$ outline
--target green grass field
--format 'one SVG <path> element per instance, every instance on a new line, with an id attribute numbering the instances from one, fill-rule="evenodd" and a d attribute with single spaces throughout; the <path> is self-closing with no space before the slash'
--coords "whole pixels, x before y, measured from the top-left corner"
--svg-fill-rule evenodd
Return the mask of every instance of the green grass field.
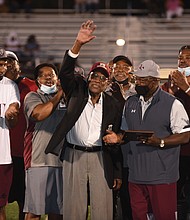
<path id="1" fill-rule="evenodd" d="M 16 202 L 9 204 L 6 206 L 6 214 L 7 220 L 18 220 L 18 206 Z M 45 215 L 41 217 L 41 220 L 45 220 L 46 216 Z"/>
<path id="2" fill-rule="evenodd" d="M 7 220 L 18 220 L 18 206 L 16 202 L 9 204 L 6 206 L 6 214 Z M 41 218 L 41 220 L 45 220 L 46 218 L 46 217 L 44 214 Z M 90 220 L 90 213 L 88 216 L 88 220 Z"/>

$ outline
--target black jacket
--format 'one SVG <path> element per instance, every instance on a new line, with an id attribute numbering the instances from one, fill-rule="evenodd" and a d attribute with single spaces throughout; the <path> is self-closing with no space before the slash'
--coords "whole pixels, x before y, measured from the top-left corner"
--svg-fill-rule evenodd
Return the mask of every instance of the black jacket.
<path id="1" fill-rule="evenodd" d="M 78 119 L 87 103 L 89 95 L 88 94 L 88 85 L 86 81 L 82 77 L 74 75 L 74 70 L 76 59 L 69 56 L 67 51 L 65 55 L 59 75 L 62 87 L 66 95 L 67 103 L 67 110 L 61 122 L 58 126 L 47 147 L 45 153 L 52 153 L 58 155 L 61 149 L 58 146 L 60 142 L 64 139 L 69 130 L 73 127 L 75 123 Z M 102 143 L 103 149 L 104 173 L 109 187 L 112 188 L 114 178 L 121 178 L 122 159 L 122 155 L 121 151 L 120 146 L 115 146 L 109 147 Z M 118 132 L 120 127 L 122 110 L 117 100 L 105 93 L 103 93 L 103 112 L 101 134 L 102 132 L 102 137 L 106 134 L 106 130 L 110 124 L 113 125 L 113 131 Z M 62 148 L 66 147 L 65 143 Z"/>

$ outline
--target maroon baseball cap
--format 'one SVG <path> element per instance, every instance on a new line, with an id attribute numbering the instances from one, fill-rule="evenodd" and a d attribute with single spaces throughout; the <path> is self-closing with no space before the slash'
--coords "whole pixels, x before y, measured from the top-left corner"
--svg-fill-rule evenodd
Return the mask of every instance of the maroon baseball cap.
<path id="1" fill-rule="evenodd" d="M 102 62 L 98 62 L 94 64 L 93 65 L 91 68 L 90 72 L 94 72 L 98 71 L 105 75 L 107 77 L 109 77 L 110 74 L 108 65 L 106 63 Z"/>

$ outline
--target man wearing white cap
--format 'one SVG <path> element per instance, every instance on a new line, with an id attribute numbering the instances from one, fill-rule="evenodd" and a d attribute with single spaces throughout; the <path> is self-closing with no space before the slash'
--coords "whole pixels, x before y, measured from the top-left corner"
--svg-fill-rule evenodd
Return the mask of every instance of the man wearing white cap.
<path id="1" fill-rule="evenodd" d="M 0 51 L 0 220 L 6 220 L 5 211 L 5 205 L 7 204 L 9 192 L 12 180 L 12 162 L 10 144 L 9 129 L 14 127 L 18 120 L 19 111 L 20 103 L 20 97 L 18 88 L 16 84 L 11 80 L 5 77 L 5 73 L 8 67 L 7 59 L 7 55 L 5 50 L 1 48 Z"/>
<path id="2" fill-rule="evenodd" d="M 23 156 L 24 148 L 24 136 L 26 129 L 27 124 L 26 119 L 24 113 L 23 105 L 24 99 L 27 93 L 31 91 L 36 91 L 37 87 L 36 82 L 26 77 L 20 75 L 21 71 L 18 57 L 14 52 L 10 51 L 6 51 L 7 57 L 6 59 L 7 63 L 7 70 L 5 74 L 6 77 L 14 81 L 17 85 L 19 90 L 20 96 L 20 104 L 21 102 L 17 125 L 13 128 L 10 131 L 11 154 L 13 163 L 13 177 L 11 186 L 9 194 L 8 202 L 11 203 L 17 201 L 19 209 L 19 220 L 23 220 L 25 218 L 25 214 L 23 211 L 24 202 L 25 194 L 25 177 L 24 160 Z"/>
<path id="3" fill-rule="evenodd" d="M 175 220 L 177 215 L 176 183 L 179 177 L 178 167 L 179 163 L 180 144 L 188 142 L 189 136 L 187 132 L 179 134 L 184 127 L 189 124 L 189 120 L 187 114 L 181 102 L 171 95 L 162 90 L 159 85 L 160 77 L 159 67 L 153 60 L 146 60 L 140 64 L 137 70 L 134 74 L 136 75 L 135 87 L 137 94 L 129 97 L 125 104 L 125 108 L 123 120 L 123 130 L 129 129 L 130 130 L 152 131 L 153 135 L 149 137 L 142 136 L 138 139 L 132 140 L 127 136 L 122 134 L 116 135 L 112 132 L 103 138 L 105 142 L 110 143 L 120 142 L 125 137 L 124 141 L 128 141 L 127 146 L 129 149 L 129 153 L 123 156 L 127 158 L 129 170 L 129 190 L 130 194 L 133 219 L 143 220 L 147 220 L 147 213 L 152 212 L 155 218 L 161 220 Z"/>

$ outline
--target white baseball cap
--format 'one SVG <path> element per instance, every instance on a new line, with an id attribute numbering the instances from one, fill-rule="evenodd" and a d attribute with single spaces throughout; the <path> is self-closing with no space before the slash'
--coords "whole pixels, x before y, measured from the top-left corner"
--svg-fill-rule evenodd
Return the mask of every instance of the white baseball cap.
<path id="1" fill-rule="evenodd" d="M 152 60 L 146 60 L 144 61 L 139 65 L 137 70 L 135 72 L 134 70 L 134 75 L 138 76 L 139 77 L 145 77 L 152 76 L 150 77 L 160 78 L 160 67 Z"/>
<path id="2" fill-rule="evenodd" d="M 13 52 L 11 51 L 6 51 L 7 57 L 8 58 L 15 60 L 18 62 L 19 62 L 17 55 Z"/>

